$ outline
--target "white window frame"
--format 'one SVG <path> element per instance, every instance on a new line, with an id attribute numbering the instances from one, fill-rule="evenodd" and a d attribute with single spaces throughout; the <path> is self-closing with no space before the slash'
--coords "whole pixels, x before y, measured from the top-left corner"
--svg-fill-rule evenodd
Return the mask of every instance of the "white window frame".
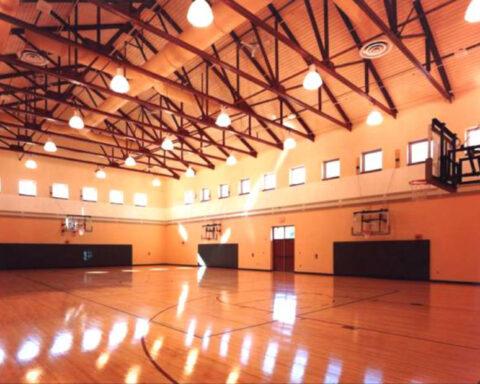
<path id="1" fill-rule="evenodd" d="M 62 183 L 53 183 L 51 186 L 51 190 L 50 190 L 52 199 L 53 198 L 58 199 L 68 200 L 69 198 L 69 188 L 68 184 Z"/>
<path id="2" fill-rule="evenodd" d="M 124 192 L 120 190 L 110 190 L 109 193 L 109 200 L 110 204 L 121 205 L 125 204 L 124 203 Z"/>
<path id="3" fill-rule="evenodd" d="M 300 165 L 292 168 L 289 170 L 289 186 L 295 186 L 302 185 L 306 183 L 306 169 L 304 165 Z M 299 182 L 293 182 L 294 174 L 294 173 L 300 171 L 298 170 L 303 170 L 303 180 Z"/>
<path id="4" fill-rule="evenodd" d="M 340 178 L 341 174 L 341 163 L 339 158 L 335 159 L 333 159 L 324 161 L 323 164 L 323 172 L 322 179 L 325 180 L 330 180 Z M 328 165 L 334 163 L 338 163 L 338 175 L 336 175 L 330 176 L 328 170 Z"/>
<path id="5" fill-rule="evenodd" d="M 98 190 L 96 189 L 98 188 L 85 186 L 86 187 L 82 187 L 81 192 L 81 199 L 82 201 L 91 202 L 97 202 L 98 200 Z M 91 193 L 94 194 L 91 196 L 87 196 Z"/>
<path id="6" fill-rule="evenodd" d="M 211 193 L 210 189 L 205 187 L 206 188 L 202 188 L 201 193 L 201 202 L 207 202 L 211 200 Z"/>
<path id="7" fill-rule="evenodd" d="M 369 173 L 373 172 L 382 171 L 383 169 L 383 150 L 381 149 L 377 149 L 375 150 L 367 151 L 362 153 L 361 158 L 361 173 Z M 380 153 L 381 157 L 381 164 L 379 168 L 366 169 L 366 159 L 368 156 L 379 153 Z"/>
<path id="8" fill-rule="evenodd" d="M 230 188 L 229 184 L 220 184 L 218 190 L 218 195 L 219 199 L 222 199 L 230 197 Z M 225 190 L 226 188 L 226 192 L 225 194 Z"/>
<path id="9" fill-rule="evenodd" d="M 245 179 L 241 179 L 239 183 L 239 195 L 246 195 L 250 193 L 251 187 L 251 183 L 249 178 L 243 178 Z M 246 189 L 245 191 L 244 184 L 248 185 L 247 191 Z"/>
<path id="10" fill-rule="evenodd" d="M 35 180 L 27 179 L 20 179 L 18 183 L 18 192 L 20 196 L 23 196 L 36 197 L 38 192 L 37 187 L 37 183 Z M 29 190 L 28 186 L 32 188 Z"/>
<path id="11" fill-rule="evenodd" d="M 186 205 L 190 205 L 194 204 L 195 200 L 195 193 L 193 190 L 189 190 L 184 192 L 184 204 Z"/>
<path id="12" fill-rule="evenodd" d="M 408 143 L 407 151 L 408 151 L 407 157 L 408 159 L 408 165 L 414 165 L 421 164 L 425 163 L 426 159 L 432 156 L 431 155 L 430 151 L 431 152 L 433 148 L 431 144 L 428 139 L 427 137 L 426 139 L 416 140 Z M 425 160 L 419 161 L 413 161 L 412 154 L 413 154 L 412 147 L 419 144 L 421 144 L 424 143 L 427 145 L 427 152 Z"/>
<path id="13" fill-rule="evenodd" d="M 277 186 L 276 174 L 272 172 L 271 172 L 263 175 L 263 191 L 266 191 L 275 190 Z M 269 178 L 272 177 L 273 182 L 272 186 L 267 186 L 267 178 Z"/>
<path id="14" fill-rule="evenodd" d="M 470 143 L 470 134 L 473 132 L 478 132 L 479 136 L 480 134 L 480 126 L 475 126 L 477 127 L 472 127 L 466 130 L 465 137 L 465 141 L 468 147 L 473 145 Z M 478 144 L 475 145 L 480 145 L 480 140 Z"/>
<path id="15" fill-rule="evenodd" d="M 133 196 L 133 200 L 134 206 L 139 207 L 147 207 L 148 203 L 148 197 L 147 193 L 141 192 L 135 192 Z"/>

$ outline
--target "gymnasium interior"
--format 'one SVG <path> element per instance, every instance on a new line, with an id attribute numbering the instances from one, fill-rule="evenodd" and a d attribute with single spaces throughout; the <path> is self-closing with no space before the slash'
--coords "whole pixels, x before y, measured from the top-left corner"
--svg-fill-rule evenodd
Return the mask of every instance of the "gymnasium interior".
<path id="1" fill-rule="evenodd" d="M 0 383 L 367 383 L 480 383 L 480 0 L 0 0 Z"/>

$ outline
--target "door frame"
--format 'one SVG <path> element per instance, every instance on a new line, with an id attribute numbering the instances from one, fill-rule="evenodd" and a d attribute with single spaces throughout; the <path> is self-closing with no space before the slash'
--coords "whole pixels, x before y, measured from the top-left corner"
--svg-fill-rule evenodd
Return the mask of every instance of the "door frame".
<path id="1" fill-rule="evenodd" d="M 295 271 L 295 248 L 296 230 L 295 225 L 291 224 L 292 225 L 276 225 L 272 226 L 270 230 L 271 244 L 271 271 L 275 271 L 275 262 L 274 245 L 274 241 L 277 240 L 292 240 L 293 242 L 293 267 L 292 271 L 282 271 L 285 272 L 294 273 Z M 282 239 L 275 239 L 274 236 L 275 231 L 274 233 L 275 228 L 284 228 L 284 235 Z M 294 231 L 294 233 L 293 238 L 285 238 L 285 229 L 288 227 L 293 227 Z M 285 266 L 285 259 L 284 261 L 284 268 Z"/>

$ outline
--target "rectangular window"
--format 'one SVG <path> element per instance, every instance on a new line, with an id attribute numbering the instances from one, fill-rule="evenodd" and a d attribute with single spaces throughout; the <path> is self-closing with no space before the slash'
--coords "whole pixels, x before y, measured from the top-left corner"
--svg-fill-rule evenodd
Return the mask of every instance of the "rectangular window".
<path id="1" fill-rule="evenodd" d="M 466 137 L 466 141 L 468 146 L 475 146 L 480 145 L 480 127 L 475 127 L 477 128 L 468 129 L 467 132 Z"/>
<path id="2" fill-rule="evenodd" d="M 111 204 L 124 204 L 124 195 L 123 191 L 117 190 L 110 190 L 109 195 L 109 200 Z"/>
<path id="3" fill-rule="evenodd" d="M 201 201 L 203 202 L 210 201 L 211 197 L 211 193 L 209 188 L 202 188 L 201 193 Z"/>
<path id="4" fill-rule="evenodd" d="M 134 205 L 138 207 L 146 207 L 148 202 L 147 194 L 145 193 L 135 193 L 134 195 L 133 202 L 134 200 Z"/>
<path id="5" fill-rule="evenodd" d="M 57 183 L 53 183 L 51 187 L 51 197 L 59 199 L 68 199 L 69 197 L 69 188 L 67 184 Z"/>
<path id="6" fill-rule="evenodd" d="M 249 194 L 250 192 L 250 179 L 246 178 L 248 179 L 244 179 L 240 180 L 239 194 L 242 195 Z"/>
<path id="7" fill-rule="evenodd" d="M 382 170 L 383 166 L 383 154 L 382 150 L 376 150 L 374 151 L 364 152 L 362 155 L 362 172 L 364 173 Z"/>
<path id="8" fill-rule="evenodd" d="M 292 186 L 298 185 L 305 184 L 306 180 L 306 170 L 304 166 L 301 166 L 290 169 L 289 178 L 289 185 Z"/>
<path id="9" fill-rule="evenodd" d="M 410 142 L 408 145 L 408 164 L 411 165 L 422 163 L 424 163 L 429 156 L 429 142 L 426 138 L 425 140 L 419 140 L 421 141 Z"/>
<path id="10" fill-rule="evenodd" d="M 188 191 L 185 191 L 184 196 L 184 204 L 186 205 L 190 205 L 194 203 L 195 199 L 195 195 L 194 191 L 190 191 L 192 190 Z"/>
<path id="11" fill-rule="evenodd" d="M 273 227 L 273 232 L 272 234 L 273 240 L 294 239 L 295 239 L 295 227 L 293 226 L 280 226 L 278 227 Z"/>
<path id="12" fill-rule="evenodd" d="M 335 159 L 333 160 L 329 160 L 324 162 L 323 165 L 323 179 L 326 180 L 330 179 L 339 178 L 340 176 L 340 161 L 339 159 Z"/>
<path id="13" fill-rule="evenodd" d="M 225 198 L 229 197 L 230 191 L 229 185 L 227 184 L 221 184 L 219 187 L 219 198 Z"/>
<path id="14" fill-rule="evenodd" d="M 272 190 L 276 188 L 276 175 L 273 173 L 267 173 L 269 174 L 265 174 L 263 178 L 263 190 L 265 191 Z"/>
<path id="15" fill-rule="evenodd" d="M 96 202 L 97 202 L 98 198 L 98 192 L 96 188 L 92 187 L 83 187 L 81 191 L 81 197 L 83 201 Z"/>
<path id="16" fill-rule="evenodd" d="M 20 180 L 19 183 L 18 187 L 19 195 L 26 196 L 36 196 L 37 194 L 37 185 L 35 181 L 31 180 Z"/>

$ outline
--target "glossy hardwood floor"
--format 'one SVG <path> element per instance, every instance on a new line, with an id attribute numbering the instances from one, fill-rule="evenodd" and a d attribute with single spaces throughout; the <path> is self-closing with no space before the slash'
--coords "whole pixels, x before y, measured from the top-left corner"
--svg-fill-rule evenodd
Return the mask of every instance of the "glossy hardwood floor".
<path id="1" fill-rule="evenodd" d="M 162 382 L 217 383 L 254 382 L 365 383 L 477 383 L 480 379 L 480 286 L 391 281 L 263 272 L 171 267 L 134 267 L 91 270 L 57 270 L 0 272 L 0 383 L 61 383 L 151 383 Z"/>

